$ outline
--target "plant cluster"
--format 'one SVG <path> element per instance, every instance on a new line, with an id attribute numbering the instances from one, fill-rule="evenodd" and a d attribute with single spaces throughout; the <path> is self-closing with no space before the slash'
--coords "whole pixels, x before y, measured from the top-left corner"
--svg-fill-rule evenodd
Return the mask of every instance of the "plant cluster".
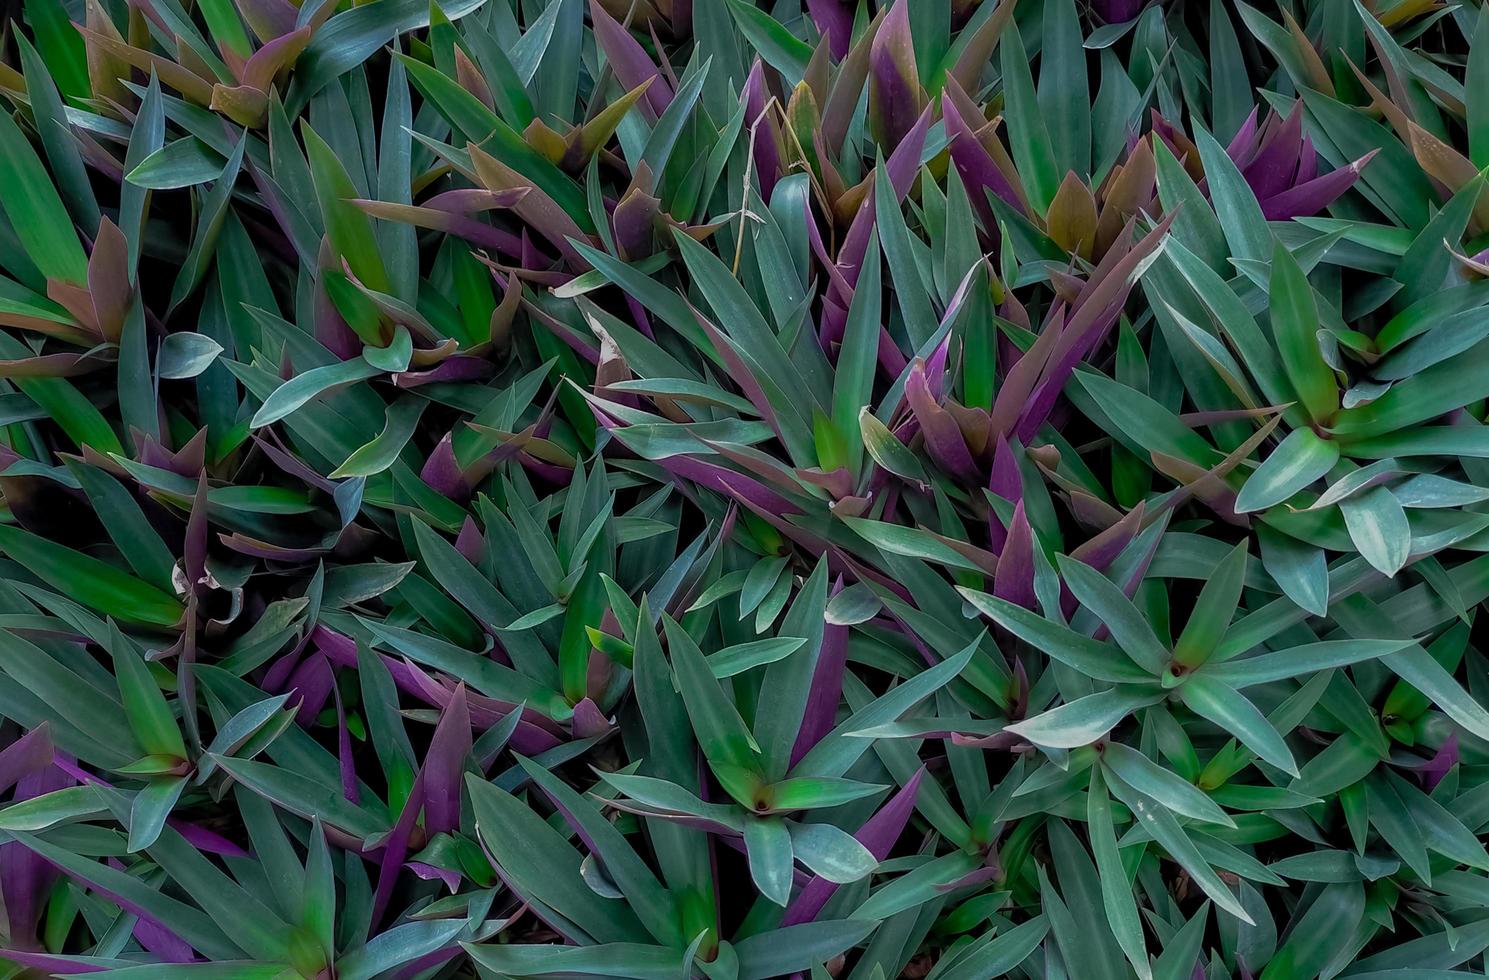
<path id="1" fill-rule="evenodd" d="M 249 980 L 492 977 L 923 980 L 1448 980 L 1485 974 L 1489 926 L 1489 663 L 1474 631 L 1489 585 L 1489 5 L 1468 0 L 340 0 L 20 0 L 5 26 L 0 128 L 0 975 Z"/>

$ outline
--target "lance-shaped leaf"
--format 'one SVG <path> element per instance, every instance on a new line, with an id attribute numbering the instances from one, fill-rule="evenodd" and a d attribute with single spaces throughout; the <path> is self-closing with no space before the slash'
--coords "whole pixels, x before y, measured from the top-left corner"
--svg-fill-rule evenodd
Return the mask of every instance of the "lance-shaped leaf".
<path id="1" fill-rule="evenodd" d="M 1139 666 L 1152 675 L 1158 675 L 1166 669 L 1171 658 L 1169 652 L 1159 641 L 1141 612 L 1111 580 L 1086 564 L 1061 555 L 1057 560 L 1062 576 L 1080 602 L 1094 613 L 1107 628 L 1121 649 Z"/>
<path id="2" fill-rule="evenodd" d="M 177 599 L 106 563 L 13 526 L 0 526 L 0 551 L 22 564 L 45 582 L 98 611 L 127 621 L 158 626 L 173 626 L 180 620 L 184 608 Z"/>
<path id="3" fill-rule="evenodd" d="M 869 53 L 869 119 L 871 128 L 880 146 L 889 149 L 896 147 L 909 131 L 925 105 L 911 29 L 909 0 L 895 0 L 875 36 Z"/>
<path id="4" fill-rule="evenodd" d="M 734 706 L 725 695 L 701 651 L 685 630 L 669 617 L 664 617 L 663 624 L 679 689 L 700 745 L 710 762 L 755 771 L 759 765 L 755 740 Z"/>
<path id="5" fill-rule="evenodd" d="M 1150 681 L 1155 678 L 1110 644 L 1097 641 L 1008 601 L 977 591 L 961 588 L 960 593 L 981 612 L 1030 645 L 1087 676 L 1120 684 L 1132 684 Z"/>
<path id="6" fill-rule="evenodd" d="M 632 90 L 646 84 L 645 100 L 654 118 L 664 112 L 672 100 L 671 88 L 640 44 L 628 31 L 609 14 L 598 0 L 591 0 L 590 9 L 596 40 L 603 51 L 610 67 L 625 89 Z"/>
<path id="7" fill-rule="evenodd" d="M 1007 118 L 1013 158 L 1017 164 L 1024 190 L 1038 213 L 1044 214 L 1055 196 L 1060 180 L 1058 166 L 1045 118 L 1038 103 L 1023 40 L 1016 25 L 1010 22 L 1000 45 L 1001 64 L 1004 80 L 1005 114 Z"/>
<path id="8" fill-rule="evenodd" d="M 1318 342 L 1319 317 L 1313 290 L 1296 258 L 1279 242 L 1272 250 L 1272 268 L 1269 288 L 1273 331 L 1284 368 L 1299 399 L 1315 422 L 1327 425 L 1339 407 L 1338 389 L 1332 371 L 1322 357 Z"/>
<path id="9" fill-rule="evenodd" d="M 1247 545 L 1243 542 L 1235 547 L 1220 563 L 1206 583 L 1174 648 L 1175 662 L 1191 667 L 1198 666 L 1210 656 L 1224 635 L 1239 606 L 1248 563 Z"/>
<path id="10" fill-rule="evenodd" d="M 1007 727 L 1005 731 L 1018 735 L 1039 746 L 1057 749 L 1071 749 L 1090 744 L 1104 736 L 1136 709 L 1161 700 L 1162 694 L 1136 686 L 1123 686 L 1083 697 Z"/>
<path id="11" fill-rule="evenodd" d="M 581 879 L 581 854 L 557 831 L 517 798 L 472 773 L 465 780 L 475 813 L 477 830 L 499 876 L 519 894 L 552 909 L 582 932 L 571 938 L 602 942 L 638 941 L 645 938 L 646 930 L 623 902 L 600 897 Z"/>
<path id="12" fill-rule="evenodd" d="M 1093 855 L 1098 873 L 1106 918 L 1121 950 L 1141 978 L 1152 975 L 1135 897 L 1119 851 L 1114 829 L 1110 799 L 1100 765 L 1091 769 L 1091 781 L 1087 798 L 1087 819 Z"/>
<path id="13" fill-rule="evenodd" d="M 67 211 L 34 150 L 8 113 L 0 121 L 0 203 L 26 255 L 44 277 L 76 285 L 86 283 L 87 261 Z"/>
<path id="14" fill-rule="evenodd" d="M 1288 747 L 1271 723 L 1252 703 L 1234 689 L 1219 681 L 1198 673 L 1179 686 L 1179 695 L 1184 704 L 1197 714 L 1229 732 L 1264 760 L 1292 775 L 1297 776 L 1297 766 Z"/>
<path id="15" fill-rule="evenodd" d="M 603 862 L 608 876 L 623 891 L 629 906 L 657 940 L 676 946 L 681 938 L 677 931 L 677 913 L 672 898 L 617 829 L 590 803 L 551 773 L 530 759 L 519 756 L 519 763 L 538 787 L 551 799 L 594 855 Z"/>
<path id="16" fill-rule="evenodd" d="M 1337 441 L 1320 437 L 1313 430 L 1304 428 L 1292 431 L 1247 479 L 1236 499 L 1236 511 L 1245 513 L 1264 509 L 1286 501 L 1299 491 L 1325 476 L 1339 460 L 1341 451 Z"/>
<path id="17" fill-rule="evenodd" d="M 1179 863 L 1206 895 L 1220 907 L 1247 924 L 1253 921 L 1230 889 L 1213 869 L 1186 832 L 1164 806 L 1147 797 L 1107 769 L 1104 774 L 1113 794 L 1131 811 L 1139 827 L 1150 835 L 1173 859 Z"/>
<path id="18" fill-rule="evenodd" d="M 377 250 L 371 222 L 352 202 L 358 195 L 355 186 L 335 152 L 316 131 L 305 125 L 302 130 L 310 171 L 328 239 L 353 272 L 364 285 L 380 292 L 391 292 L 391 284 L 380 254 Z"/>

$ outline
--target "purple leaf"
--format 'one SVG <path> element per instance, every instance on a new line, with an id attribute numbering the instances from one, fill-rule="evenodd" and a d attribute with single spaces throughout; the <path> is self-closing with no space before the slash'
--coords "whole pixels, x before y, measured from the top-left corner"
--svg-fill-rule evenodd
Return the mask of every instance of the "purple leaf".
<path id="1" fill-rule="evenodd" d="M 932 396 L 926 379 L 923 361 L 918 359 L 912 366 L 905 385 L 905 396 L 924 437 L 926 450 L 938 466 L 968 485 L 978 485 L 981 481 L 978 469 L 955 418 L 938 404 Z"/>
<path id="2" fill-rule="evenodd" d="M 791 753 L 790 765 L 794 765 L 836 725 L 837 706 L 841 700 L 843 676 L 846 665 L 849 627 L 828 623 L 824 628 L 820 651 L 814 671 L 809 694 L 798 736 Z M 834 597 L 843 590 L 843 580 L 839 575 L 830 591 Z"/>
<path id="3" fill-rule="evenodd" d="M 1012 165 L 996 136 L 978 108 L 954 80 L 948 79 L 941 102 L 945 130 L 950 143 L 949 152 L 985 228 L 997 228 L 997 223 L 984 192 L 991 192 L 1021 213 L 1027 213 L 1027 208 L 1016 175 L 1011 172 Z"/>
<path id="4" fill-rule="evenodd" d="M 596 39 L 615 75 L 625 89 L 629 91 L 651 80 L 650 86 L 643 96 L 643 103 L 649 107 L 653 119 L 665 111 L 673 97 L 672 89 L 644 49 L 628 30 L 613 18 L 597 0 L 590 0 L 590 10 Z"/>
<path id="5" fill-rule="evenodd" d="M 1135 18 L 1142 10 L 1149 0 L 1092 0 L 1091 7 L 1094 13 L 1106 24 L 1116 24 L 1125 23 Z"/>
<path id="6" fill-rule="evenodd" d="M 410 861 L 404 865 L 418 877 L 424 880 L 437 880 L 443 883 L 449 890 L 451 894 L 457 893 L 463 880 L 462 876 L 456 872 L 425 863 Z M 451 950 L 451 955 L 455 955 L 455 951 Z"/>
<path id="7" fill-rule="evenodd" d="M 909 0 L 895 0 L 875 38 L 870 53 L 869 98 L 869 122 L 877 142 L 884 148 L 897 147 L 910 130 L 926 102 L 920 84 L 909 20 Z"/>
<path id="8" fill-rule="evenodd" d="M 423 772 L 425 826 L 428 833 L 452 832 L 459 829 L 461 789 L 465 761 L 472 747 L 471 722 L 464 683 L 460 683 L 444 707 L 424 761 Z"/>
<path id="9" fill-rule="evenodd" d="M 58 874 L 49 862 L 19 842 L 0 843 L 0 897 L 3 901 L 11 944 L 23 948 L 34 948 L 37 924 L 44 908 L 47 892 Z M 48 767 L 22 776 L 16 784 L 13 802 L 29 800 L 72 785 L 74 779 L 58 768 Z"/>
<path id="10" fill-rule="evenodd" d="M 48 724 L 44 722 L 22 735 L 0 752 L 0 793 L 8 790 L 23 778 L 44 769 L 52 763 L 54 752 Z"/>
<path id="11" fill-rule="evenodd" d="M 769 201 L 776 182 L 782 173 L 780 132 L 775 117 L 767 110 L 772 97 L 766 88 L 763 62 L 757 57 L 752 66 L 740 96 L 746 107 L 745 122 L 750 131 L 755 174 L 760 184 L 761 197 Z"/>
<path id="12" fill-rule="evenodd" d="M 452 440 L 452 434 L 446 434 L 431 453 L 420 472 L 420 478 L 428 485 L 447 498 L 458 501 L 467 499 L 472 491 L 455 457 Z"/>
<path id="13" fill-rule="evenodd" d="M 1261 201 L 1262 214 L 1269 220 L 1281 221 L 1316 215 L 1353 186 L 1364 168 L 1379 151 L 1373 150 L 1350 164 L 1289 188 Z"/>
<path id="14" fill-rule="evenodd" d="M 1035 609 L 1034 570 L 1033 549 L 1036 545 L 1031 527 L 1026 516 L 1022 498 L 1016 505 L 1002 550 L 999 555 L 993 590 L 995 596 L 1029 609 Z"/>
<path id="15" fill-rule="evenodd" d="M 1421 765 L 1419 769 L 1424 785 L 1429 792 L 1434 789 L 1460 760 L 1460 746 L 1457 731 L 1452 731 L 1430 760 Z"/>
<path id="16" fill-rule="evenodd" d="M 1023 500 L 1022 477 L 1012 450 L 1005 436 L 1000 433 L 996 436 L 994 451 L 987 488 L 1006 500 L 1019 503 Z M 995 553 L 1003 548 L 1007 530 L 994 511 L 989 508 L 988 517 L 990 544 Z"/>

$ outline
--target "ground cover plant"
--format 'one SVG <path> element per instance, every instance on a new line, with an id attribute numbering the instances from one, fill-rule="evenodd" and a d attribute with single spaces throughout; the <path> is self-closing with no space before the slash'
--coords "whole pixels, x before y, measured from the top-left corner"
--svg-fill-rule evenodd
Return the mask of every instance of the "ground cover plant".
<path id="1" fill-rule="evenodd" d="M 517 977 L 1180 980 L 1433 980 L 1486 975 L 1489 929 L 1489 669 L 1477 620 L 1489 583 L 1489 6 L 1461 0 L 367 0 L 26 0 L 6 6 L 0 103 L 0 978 L 82 974 L 127 978 Z"/>

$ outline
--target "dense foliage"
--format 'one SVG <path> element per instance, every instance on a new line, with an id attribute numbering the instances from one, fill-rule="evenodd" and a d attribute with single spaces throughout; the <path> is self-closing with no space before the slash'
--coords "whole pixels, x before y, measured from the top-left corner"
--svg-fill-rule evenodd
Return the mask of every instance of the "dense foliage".
<path id="1" fill-rule="evenodd" d="M 1182 980 L 1440 980 L 1485 974 L 1489 928 L 1489 664 L 1473 633 L 1489 579 L 1489 4 L 1451 0 L 530 0 L 28 0 L 8 5 L 0 90 L 0 978 L 75 974 L 147 978 L 513 977 Z"/>

